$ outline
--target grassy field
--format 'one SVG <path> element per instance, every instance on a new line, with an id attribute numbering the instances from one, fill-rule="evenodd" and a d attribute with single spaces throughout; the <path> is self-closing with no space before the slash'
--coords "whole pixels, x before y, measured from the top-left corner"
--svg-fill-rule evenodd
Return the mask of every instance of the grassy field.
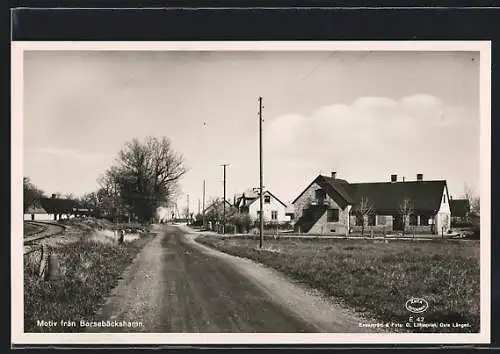
<path id="1" fill-rule="evenodd" d="M 87 319 L 98 310 L 105 298 L 116 284 L 125 268 L 132 262 L 138 252 L 152 236 L 146 235 L 135 241 L 120 245 L 91 241 L 83 239 L 77 242 L 60 246 L 56 250 L 61 268 L 65 270 L 65 275 L 61 280 L 40 281 L 32 272 L 28 265 L 25 265 L 24 278 L 24 312 L 25 332 L 66 332 L 81 331 L 80 327 L 37 327 L 37 321 L 52 321 L 70 320 L 78 323 L 80 319 Z"/>
<path id="2" fill-rule="evenodd" d="M 407 330 L 431 332 L 479 332 L 479 242 L 471 241 L 399 241 L 349 240 L 335 239 L 323 240 L 311 239 L 307 240 L 273 239 L 265 240 L 265 246 L 262 250 L 258 249 L 258 241 L 255 237 L 241 238 L 226 238 L 215 236 L 200 236 L 196 241 L 231 254 L 248 258 L 276 269 L 301 282 L 322 291 L 327 295 L 334 297 L 359 312 L 383 322 L 398 322 L 404 324 L 409 321 L 409 316 L 424 317 L 424 323 L 458 323 L 467 324 L 471 327 L 429 328 L 412 328 Z M 413 297 L 425 298 L 430 305 L 424 314 L 414 315 L 405 308 L 405 302 Z"/>
<path id="3" fill-rule="evenodd" d="M 30 236 L 31 235 L 39 231 L 43 230 L 43 227 L 35 225 L 30 223 L 24 222 L 24 226 L 23 233 L 24 237 Z"/>

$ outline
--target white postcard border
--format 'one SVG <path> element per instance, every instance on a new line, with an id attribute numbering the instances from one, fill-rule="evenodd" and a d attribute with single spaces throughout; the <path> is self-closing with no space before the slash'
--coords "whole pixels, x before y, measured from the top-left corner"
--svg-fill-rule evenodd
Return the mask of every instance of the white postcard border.
<path id="1" fill-rule="evenodd" d="M 278 41 L 254 42 L 209 41 L 199 42 L 37 42 L 22 42 L 12 42 L 11 50 L 11 90 L 12 94 L 11 141 L 11 285 L 12 310 L 11 337 L 12 344 L 20 345 L 27 344 L 124 344 L 128 345 L 149 344 L 189 344 L 193 345 L 214 344 L 300 344 L 304 345 L 321 344 L 477 344 L 490 343 L 491 261 L 490 183 L 491 161 L 491 41 L 305 41 L 283 42 Z M 23 280 L 23 244 L 21 235 L 23 231 L 22 206 L 23 147 L 23 52 L 32 51 L 162 51 L 166 50 L 181 51 L 389 51 L 475 51 L 480 52 L 480 125 L 481 136 L 480 145 L 481 232 L 480 249 L 480 278 L 481 297 L 480 301 L 481 325 L 480 333 L 466 334 L 434 333 L 430 334 L 328 333 L 307 334 L 303 333 L 254 334 L 250 333 L 210 333 L 206 334 L 182 333 L 24 333 Z"/>

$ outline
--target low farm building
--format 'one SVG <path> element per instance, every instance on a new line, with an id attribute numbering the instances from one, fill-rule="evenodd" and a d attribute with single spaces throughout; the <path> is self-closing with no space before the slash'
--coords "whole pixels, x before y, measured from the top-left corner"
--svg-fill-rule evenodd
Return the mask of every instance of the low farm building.
<path id="1" fill-rule="evenodd" d="M 423 175 L 418 173 L 416 181 L 397 181 L 397 176 L 392 174 L 390 182 L 350 183 L 343 179 L 336 178 L 336 173 L 334 172 L 329 176 L 320 175 L 314 179 L 292 203 L 295 211 L 296 228 L 300 233 L 341 235 L 345 235 L 365 229 L 376 233 L 407 232 L 411 231 L 417 233 L 438 233 L 447 232 L 450 228 L 451 219 L 447 184 L 445 180 L 435 180 L 429 181 L 423 180 Z"/>
<path id="2" fill-rule="evenodd" d="M 39 221 L 48 221 L 52 220 L 54 221 L 62 219 L 68 219 L 77 216 L 87 216 L 92 214 L 93 210 L 88 208 L 83 208 L 74 200 L 62 198 L 58 198 L 54 195 L 50 198 L 40 198 L 35 205 L 28 207 L 24 214 L 24 220 Z"/>

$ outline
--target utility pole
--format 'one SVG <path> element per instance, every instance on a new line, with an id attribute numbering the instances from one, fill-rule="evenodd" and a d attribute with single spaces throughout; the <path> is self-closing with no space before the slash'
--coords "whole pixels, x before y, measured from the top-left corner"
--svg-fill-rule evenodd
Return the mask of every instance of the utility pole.
<path id="1" fill-rule="evenodd" d="M 187 194 L 187 225 L 189 225 L 189 217 L 190 213 L 189 208 L 189 194 Z"/>
<path id="2" fill-rule="evenodd" d="M 260 202 L 260 236 L 259 247 L 262 248 L 263 244 L 264 223 L 263 212 L 263 165 L 262 142 L 262 97 L 259 97 L 259 146 L 260 178 L 260 192 L 259 196 Z"/>
<path id="3" fill-rule="evenodd" d="M 205 227 L 205 189 L 206 191 L 205 184 L 205 180 L 203 180 L 203 211 L 202 209 L 203 215 L 203 227 Z"/>
<path id="4" fill-rule="evenodd" d="M 230 165 L 228 164 L 222 164 L 224 172 L 224 177 L 223 186 L 224 184 L 223 191 L 223 228 L 222 233 L 225 234 L 226 224 L 226 167 Z"/>

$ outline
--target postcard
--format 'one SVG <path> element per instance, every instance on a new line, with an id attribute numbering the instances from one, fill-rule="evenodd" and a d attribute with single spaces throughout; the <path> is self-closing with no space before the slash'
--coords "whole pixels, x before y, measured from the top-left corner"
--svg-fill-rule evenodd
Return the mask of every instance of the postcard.
<path id="1" fill-rule="evenodd" d="M 362 344 L 372 343 L 474 344 L 490 343 L 490 43 L 485 41 L 289 42 L 12 42 L 12 343 L 17 344 Z"/>

